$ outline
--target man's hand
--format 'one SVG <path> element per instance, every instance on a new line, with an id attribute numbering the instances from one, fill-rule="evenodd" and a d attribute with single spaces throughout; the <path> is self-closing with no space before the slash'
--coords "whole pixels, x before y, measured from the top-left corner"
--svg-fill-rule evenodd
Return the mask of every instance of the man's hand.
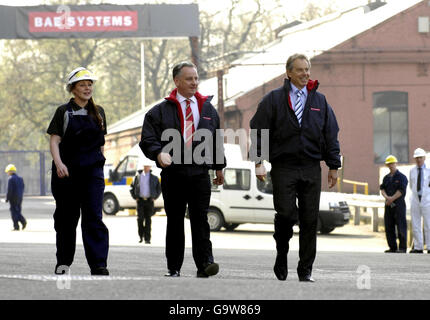
<path id="1" fill-rule="evenodd" d="M 68 168 L 62 163 L 58 164 L 56 164 L 57 170 L 57 176 L 60 178 L 70 177 L 69 176 Z"/>
<path id="2" fill-rule="evenodd" d="M 385 206 L 390 206 L 394 201 L 393 197 L 387 197 L 386 200 L 385 204 L 387 205 Z"/>
<path id="3" fill-rule="evenodd" d="M 172 162 L 172 158 L 171 158 L 170 154 L 161 152 L 157 157 L 158 161 L 163 168 L 165 168 L 169 166 Z"/>
<path id="4" fill-rule="evenodd" d="M 335 186 L 337 182 L 338 176 L 338 171 L 336 170 L 329 170 L 328 173 L 328 184 L 329 188 L 331 188 Z"/>
<path id="5" fill-rule="evenodd" d="M 264 182 L 266 179 L 267 174 L 266 170 L 264 166 L 264 164 L 256 164 L 255 167 L 256 176 L 260 181 Z"/>
<path id="6" fill-rule="evenodd" d="M 216 170 L 216 178 L 213 179 L 213 184 L 218 185 L 223 185 L 224 181 L 223 171 L 221 170 Z"/>

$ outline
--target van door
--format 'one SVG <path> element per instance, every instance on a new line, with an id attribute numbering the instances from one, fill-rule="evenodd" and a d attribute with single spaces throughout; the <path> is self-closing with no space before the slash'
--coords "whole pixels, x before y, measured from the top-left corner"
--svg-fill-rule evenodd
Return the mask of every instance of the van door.
<path id="1" fill-rule="evenodd" d="M 273 201 L 273 187 L 271 179 L 270 172 L 267 172 L 266 180 L 263 182 L 257 179 L 256 175 L 253 175 L 254 182 L 256 185 L 256 187 L 252 189 L 254 190 L 253 196 L 254 200 L 254 211 L 255 223 L 273 223 L 275 213 Z"/>
<path id="2" fill-rule="evenodd" d="M 131 197 L 130 190 L 130 186 L 136 173 L 138 161 L 138 156 L 126 156 L 118 165 L 112 173 L 108 181 L 106 182 L 106 186 L 112 186 L 108 188 L 116 197 L 119 203 L 119 207 L 132 207 L 136 205 L 135 200 Z"/>
<path id="3" fill-rule="evenodd" d="M 224 179 L 223 190 L 220 194 L 220 201 L 228 205 L 224 213 L 225 220 L 228 222 L 241 223 L 254 222 L 254 201 L 251 190 L 251 170 L 240 168 L 226 168 L 224 171 Z"/>

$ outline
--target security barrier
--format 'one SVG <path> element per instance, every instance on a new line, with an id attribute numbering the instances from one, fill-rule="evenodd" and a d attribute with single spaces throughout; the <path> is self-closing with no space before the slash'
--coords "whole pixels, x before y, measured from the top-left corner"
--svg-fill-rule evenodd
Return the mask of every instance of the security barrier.
<path id="1" fill-rule="evenodd" d="M 15 165 L 17 169 L 17 174 L 24 179 L 25 186 L 24 195 L 40 196 L 51 195 L 51 189 L 50 183 L 51 177 L 51 166 L 52 158 L 49 151 L 27 150 L 13 150 L 11 151 L 0 151 L 0 196 L 5 196 L 7 188 L 8 175 L 4 171 L 7 165 L 11 163 Z"/>

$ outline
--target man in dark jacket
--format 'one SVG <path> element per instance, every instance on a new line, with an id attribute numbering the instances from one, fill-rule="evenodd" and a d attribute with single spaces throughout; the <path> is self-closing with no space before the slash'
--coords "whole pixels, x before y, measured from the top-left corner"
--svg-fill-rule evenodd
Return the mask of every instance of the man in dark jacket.
<path id="1" fill-rule="evenodd" d="M 149 163 L 140 163 L 138 169 L 137 173 L 131 185 L 130 193 L 137 203 L 137 215 L 138 233 L 141 243 L 144 239 L 146 244 L 150 244 L 151 234 L 151 218 L 154 213 L 154 201 L 158 198 L 161 193 L 161 186 L 158 177 L 151 173 L 151 169 L 152 165 Z"/>
<path id="2" fill-rule="evenodd" d="M 217 171 L 213 183 L 222 185 L 224 180 L 222 169 L 226 166 L 223 147 L 223 140 L 219 130 L 220 126 L 219 116 L 210 102 L 212 97 L 203 96 L 197 92 L 198 82 L 197 68 L 191 63 L 185 62 L 176 65 L 173 69 L 173 77 L 176 87 L 166 99 L 147 112 L 143 125 L 140 146 L 146 157 L 155 161 L 158 167 L 162 168 L 161 177 L 161 184 L 165 210 L 167 217 L 166 242 L 166 255 L 168 272 L 165 276 L 178 277 L 183 263 L 185 245 L 184 224 L 184 218 L 187 205 L 191 225 L 193 257 L 197 268 L 197 277 L 205 277 L 212 276 L 218 273 L 219 267 L 214 261 L 207 214 L 211 195 L 211 184 L 208 172 L 209 168 Z"/>
<path id="3" fill-rule="evenodd" d="M 24 217 L 21 212 L 22 207 L 22 203 L 25 185 L 22 177 L 18 176 L 16 173 L 16 168 L 13 164 L 9 164 L 5 169 L 5 172 L 9 175 L 7 193 L 6 198 L 6 202 L 10 202 L 10 210 L 14 228 L 13 231 L 19 231 L 19 221 L 22 225 L 22 231 L 26 228 L 27 223 Z"/>
<path id="4" fill-rule="evenodd" d="M 316 238 L 321 186 L 321 174 L 320 161 L 324 160 L 329 168 L 328 175 L 328 184 L 330 188 L 336 184 L 337 178 L 337 170 L 341 166 L 339 145 L 337 136 L 339 128 L 333 111 L 322 94 L 317 92 L 318 82 L 310 80 L 310 62 L 304 54 L 293 54 L 288 60 L 286 65 L 287 77 L 283 86 L 272 91 L 263 98 L 259 105 L 256 113 L 250 122 L 250 128 L 257 131 L 256 140 L 252 141 L 252 146 L 255 156 L 257 178 L 264 181 L 266 173 L 262 160 L 267 160 L 271 162 L 272 168 L 271 175 L 273 186 L 274 207 L 276 212 L 274 221 L 275 227 L 274 238 L 276 242 L 277 255 L 274 267 L 274 273 L 279 280 L 286 280 L 288 272 L 287 259 L 289 248 L 289 241 L 293 234 L 293 227 L 298 221 L 300 226 L 298 276 L 300 281 L 315 282 L 311 276 L 313 263 L 316 255 Z M 269 129 L 268 141 L 264 141 L 262 133 L 263 129 Z M 261 152 L 266 142 L 269 146 L 269 154 L 265 155 Z"/>
<path id="5" fill-rule="evenodd" d="M 406 208 L 405 196 L 408 183 L 408 178 L 397 169 L 397 157 L 390 155 L 385 158 L 385 163 L 391 172 L 384 176 L 382 184 L 380 186 L 381 193 L 385 200 L 384 220 L 386 237 L 389 249 L 384 252 L 389 253 L 406 253 L 407 241 L 407 231 Z M 397 244 L 397 237 L 399 240 L 399 244 Z"/>

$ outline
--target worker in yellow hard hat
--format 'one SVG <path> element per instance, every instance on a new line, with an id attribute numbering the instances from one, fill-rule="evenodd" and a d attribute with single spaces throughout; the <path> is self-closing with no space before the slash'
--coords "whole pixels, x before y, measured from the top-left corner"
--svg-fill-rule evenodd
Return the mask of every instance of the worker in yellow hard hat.
<path id="1" fill-rule="evenodd" d="M 384 219 L 386 236 L 389 247 L 390 248 L 384 252 L 399 253 L 406 253 L 407 226 L 406 219 L 406 208 L 405 197 L 408 180 L 406 176 L 397 169 L 397 158 L 393 155 L 386 156 L 385 163 L 390 171 L 384 178 L 380 188 L 382 196 L 385 198 L 385 206 Z M 397 237 L 399 240 L 399 244 L 397 244 Z"/>
<path id="2" fill-rule="evenodd" d="M 25 229 L 27 224 L 26 220 L 22 214 L 22 204 L 25 185 L 22 177 L 18 176 L 16 172 L 17 170 L 14 164 L 10 164 L 6 166 L 5 171 L 9 176 L 8 183 L 6 198 L 6 202 L 10 202 L 10 210 L 13 223 L 13 227 L 12 231 L 19 231 L 19 223 L 21 223 L 23 231 Z"/>

